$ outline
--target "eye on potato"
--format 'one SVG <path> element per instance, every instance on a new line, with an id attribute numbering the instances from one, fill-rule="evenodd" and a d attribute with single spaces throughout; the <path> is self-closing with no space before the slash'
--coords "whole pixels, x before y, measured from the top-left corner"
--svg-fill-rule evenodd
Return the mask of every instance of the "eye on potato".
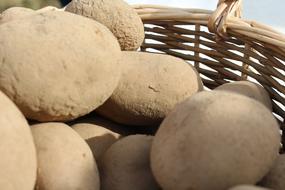
<path id="1" fill-rule="evenodd" d="M 123 73 L 118 86 L 110 98 L 100 107 L 95 111 L 98 113 L 116 122 L 127 125 L 134 126 L 158 126 L 165 117 L 174 107 L 178 103 L 203 89 L 203 84 L 195 68 L 191 66 L 183 60 L 169 55 L 158 54 L 137 52 L 123 52 L 121 63 L 123 68 L 122 71 Z"/>
<path id="2" fill-rule="evenodd" d="M 175 107 L 163 122 L 154 138 L 151 150 L 151 165 L 154 176 L 163 189 L 176 190 L 194 189 L 197 190 L 225 190 L 237 185 L 244 184 L 255 184 L 269 171 L 278 155 L 280 146 L 280 138 L 279 125 L 271 112 L 263 105 L 257 101 L 242 95 L 234 93 L 218 91 L 208 92 L 204 91 L 196 94 Z"/>
<path id="3" fill-rule="evenodd" d="M 1 166 L 0 175 L 0 189 L 7 190 L 31 190 L 34 188 L 36 181 L 36 175 L 37 167 L 36 152 L 31 131 L 29 126 L 27 122 L 22 114 L 12 101 L 5 95 L 0 91 L 0 158 L 0 168 Z"/>
<path id="4" fill-rule="evenodd" d="M 89 190 L 99 190 L 100 185 L 99 176 L 95 160 L 90 149 L 84 140 L 73 130 L 68 126 L 62 123 L 44 123 L 31 126 L 34 138 L 37 152 L 38 166 L 37 187 L 38 189 L 59 190 L 76 190 L 80 189 Z"/>

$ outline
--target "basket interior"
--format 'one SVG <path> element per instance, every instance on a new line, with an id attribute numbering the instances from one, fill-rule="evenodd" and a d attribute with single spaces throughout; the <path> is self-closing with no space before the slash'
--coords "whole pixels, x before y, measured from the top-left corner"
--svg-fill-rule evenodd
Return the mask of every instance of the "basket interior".
<path id="1" fill-rule="evenodd" d="M 263 86 L 271 96 L 273 107 L 273 111 L 280 124 L 282 131 L 285 130 L 285 89 L 284 85 L 285 79 L 285 56 L 278 48 L 268 45 L 246 37 L 229 31 L 231 37 L 227 40 L 216 40 L 215 35 L 209 32 L 206 25 L 187 22 L 169 21 L 144 21 L 146 38 L 144 43 L 141 48 L 141 51 L 164 53 L 184 59 L 190 64 L 195 66 L 203 80 L 206 89 L 213 89 L 222 84 L 234 81 L 247 80 L 257 83 Z M 285 144 L 285 135 L 283 135 L 283 141 Z"/>

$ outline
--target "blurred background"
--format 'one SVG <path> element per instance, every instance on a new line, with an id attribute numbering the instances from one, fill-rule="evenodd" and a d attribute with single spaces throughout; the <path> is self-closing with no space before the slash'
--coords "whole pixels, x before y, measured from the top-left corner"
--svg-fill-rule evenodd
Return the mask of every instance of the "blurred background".
<path id="1" fill-rule="evenodd" d="M 250 0 L 244 0 L 243 5 L 244 13 L 243 17 L 250 20 L 255 20 L 265 24 L 269 25 L 282 32 L 285 33 L 285 13 L 284 9 L 285 5 L 285 0 L 260 0 L 256 1 Z M 218 1 L 219 0 L 125 0 L 131 4 L 160 4 L 178 7 L 201 8 L 205 9 L 214 10 Z M 61 7 L 67 4 L 70 0 L 0 0 L 0 12 L 10 7 L 15 6 L 21 6 L 28 7 L 34 9 L 38 9 L 49 5 L 52 6 Z"/>

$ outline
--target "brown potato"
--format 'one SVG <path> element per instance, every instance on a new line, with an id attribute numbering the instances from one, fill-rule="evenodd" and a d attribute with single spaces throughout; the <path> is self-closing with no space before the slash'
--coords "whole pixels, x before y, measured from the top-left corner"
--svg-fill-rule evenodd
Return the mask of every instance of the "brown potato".
<path id="1" fill-rule="evenodd" d="M 22 114 L 14 104 L 11 100 L 9 100 L 0 90 L 0 156 L 1 154 L 0 161 L 0 190 L 31 190 L 35 187 L 36 178 L 37 164 L 35 147 L 32 136 L 30 128 L 27 122 Z"/>
<path id="2" fill-rule="evenodd" d="M 110 97 L 116 87 L 120 77 L 120 66 L 118 61 L 121 55 L 120 47 L 116 39 L 113 35 L 106 27 L 101 24 L 84 17 L 61 11 L 48 11 L 31 17 L 6 23 L 0 27 L 0 89 L 14 101 L 27 118 L 40 121 L 66 121 L 74 119 L 87 114 L 95 109 Z"/>
<path id="3" fill-rule="evenodd" d="M 100 185 L 99 176 L 96 163 L 91 151 L 85 141 L 73 130 L 68 126 L 62 123 L 43 123 L 41 124 L 33 125 L 32 130 L 37 150 L 38 168 L 37 189 L 60 190 L 99 190 Z"/>
<path id="4" fill-rule="evenodd" d="M 262 186 L 274 189 L 275 190 L 284 190 L 285 188 L 285 155 L 279 155 L 273 167 L 270 171 L 260 183 Z"/>
<path id="5" fill-rule="evenodd" d="M 221 90 L 233 92 L 241 94 L 254 99 L 260 102 L 265 105 L 265 106 L 271 110 L 272 110 L 272 106 L 271 99 L 269 95 L 265 89 L 260 85 L 249 81 L 240 81 L 236 82 L 233 82 L 222 85 L 216 88 L 215 90 Z"/>
<path id="6" fill-rule="evenodd" d="M 103 156 L 103 163 L 101 171 L 101 176 L 102 190 L 154 190 L 159 189 L 157 184 L 154 179 L 150 167 L 150 161 L 149 159 L 150 149 L 153 137 L 144 135 L 133 135 L 124 138 L 118 141 L 111 146 Z"/>
<path id="7" fill-rule="evenodd" d="M 279 125 L 271 112 L 263 105 L 257 101 L 242 95 L 235 93 L 218 91 L 208 92 L 204 91 L 193 96 L 177 106 L 167 117 L 161 125 L 154 139 L 151 151 L 151 166 L 155 177 L 163 189 L 174 190 L 184 190 L 188 189 L 203 190 L 226 190 L 231 187 L 241 184 L 255 184 L 269 171 L 278 155 L 280 144 L 280 138 Z"/>
<path id="8" fill-rule="evenodd" d="M 101 1 L 93 0 L 74 0 L 68 4 L 65 10 L 73 13 L 81 15 L 86 17 L 91 18 L 103 24 L 109 28 L 112 33 L 116 36 L 121 46 L 121 50 L 135 50 L 139 48 L 143 42 L 144 38 L 144 26 L 140 18 L 132 7 L 131 7 L 123 0 L 105 0 Z"/>
<path id="9" fill-rule="evenodd" d="M 124 70 L 120 82 L 113 94 L 96 112 L 116 122 L 127 125 L 136 126 L 157 126 L 174 107 L 178 103 L 184 100 L 199 91 L 203 90 L 203 84 L 195 68 L 186 63 L 184 60 L 168 55 L 137 52 L 123 52 L 122 60 L 121 60 Z"/>

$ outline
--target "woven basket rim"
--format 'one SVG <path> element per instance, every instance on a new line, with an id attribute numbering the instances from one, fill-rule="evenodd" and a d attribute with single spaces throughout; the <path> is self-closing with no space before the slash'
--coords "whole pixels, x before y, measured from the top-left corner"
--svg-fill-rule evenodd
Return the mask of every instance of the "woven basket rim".
<path id="1" fill-rule="evenodd" d="M 209 20 L 214 12 L 210 10 L 204 9 L 180 8 L 160 5 L 146 4 L 136 4 L 132 6 L 144 22 L 147 21 L 179 21 L 191 24 L 198 24 L 208 26 Z M 279 50 L 281 50 L 282 54 L 285 55 L 285 34 L 282 33 L 276 30 L 272 27 L 252 20 L 248 20 L 232 16 L 229 16 L 225 25 L 227 32 L 228 36 L 233 36 L 231 35 L 237 34 L 241 37 L 243 36 L 251 38 L 253 40 L 263 43 L 264 46 L 270 49 L 274 47 Z"/>

